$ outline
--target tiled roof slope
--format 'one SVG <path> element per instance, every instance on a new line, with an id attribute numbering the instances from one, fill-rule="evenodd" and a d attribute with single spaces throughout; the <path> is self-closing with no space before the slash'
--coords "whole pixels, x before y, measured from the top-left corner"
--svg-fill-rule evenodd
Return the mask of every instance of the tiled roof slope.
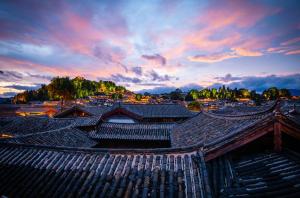
<path id="1" fill-rule="evenodd" d="M 163 154 L 149 154 L 145 155 L 141 153 L 121 154 L 112 154 L 94 151 L 87 151 L 55 150 L 43 148 L 31 147 L 8 146 L 2 147 L 0 144 L 0 194 L 10 197 L 119 197 L 210 197 L 210 192 L 204 160 L 201 153 Z"/>
<path id="2" fill-rule="evenodd" d="M 248 116 L 261 113 L 265 113 L 267 111 L 272 110 L 275 108 L 276 102 L 274 101 L 270 101 L 260 106 L 254 106 L 238 105 L 231 107 L 232 106 L 227 106 L 223 108 L 217 109 L 219 110 L 214 110 L 210 112 L 212 114 L 230 116 L 244 116 L 248 115 Z"/>
<path id="3" fill-rule="evenodd" d="M 22 135 L 41 132 L 52 130 L 64 127 L 71 125 L 74 121 L 71 119 L 58 119 L 39 117 L 12 117 L 8 118 L 0 118 L 1 122 L 6 122 L 1 126 L 0 127 L 0 133 L 2 133 L 14 135 Z"/>
<path id="4" fill-rule="evenodd" d="M 124 108 L 129 111 L 134 113 L 145 118 L 169 118 L 184 117 L 188 118 L 194 115 L 185 107 L 181 105 L 177 104 L 125 104 L 119 103 L 121 104 L 116 104 L 111 108 Z"/>
<path id="5" fill-rule="evenodd" d="M 70 112 L 74 111 L 75 110 L 80 110 L 85 112 L 93 116 L 101 117 L 102 115 L 103 114 L 111 110 L 111 107 L 103 106 L 83 106 L 75 105 L 54 115 L 54 117 L 63 117 Z"/>
<path id="6" fill-rule="evenodd" d="M 231 160 L 231 155 L 223 156 L 211 161 L 207 164 L 209 171 L 210 180 L 213 194 L 217 197 L 299 197 L 300 193 L 300 158 L 299 154 L 291 151 L 286 151 L 279 153 L 269 152 L 246 156 L 245 154 L 241 159 L 235 160 Z"/>
<path id="7" fill-rule="evenodd" d="M 97 131 L 94 131 L 90 133 L 90 137 L 94 139 L 121 139 L 128 140 L 126 139 L 135 140 L 170 140 L 170 132 L 171 130 L 174 126 L 174 124 L 150 124 L 136 123 L 132 124 L 112 123 L 103 123 L 98 127 Z"/>
<path id="8" fill-rule="evenodd" d="M 227 117 L 223 115 L 222 116 L 208 113 L 201 112 L 196 116 L 185 121 L 184 123 L 176 125 L 172 131 L 172 138 L 171 136 L 172 143 L 172 147 L 180 147 L 184 146 L 200 144 L 201 143 L 205 145 L 213 142 L 219 139 L 225 138 L 229 136 L 232 136 L 258 123 L 262 120 L 268 117 L 272 117 L 272 113 L 268 112 L 264 114 L 260 113 L 256 115 L 255 114 L 240 116 L 229 116 Z"/>
<path id="9" fill-rule="evenodd" d="M 111 107 L 105 106 L 86 106 L 82 107 L 79 107 L 86 111 L 95 116 L 100 116 L 105 113 L 111 110 Z"/>
<path id="10" fill-rule="evenodd" d="M 300 125 L 300 101 L 284 101 L 281 103 L 281 107 L 280 109 L 281 113 L 294 122 L 299 125 Z"/>
<path id="11" fill-rule="evenodd" d="M 74 147 L 91 147 L 97 144 L 87 136 L 86 132 L 84 132 L 78 129 L 70 127 L 66 127 L 59 129 L 45 132 L 41 132 L 39 133 L 26 135 L 13 138 L 10 138 L 2 140 L 3 142 L 7 142 L 20 144 L 35 145 L 59 146 Z"/>

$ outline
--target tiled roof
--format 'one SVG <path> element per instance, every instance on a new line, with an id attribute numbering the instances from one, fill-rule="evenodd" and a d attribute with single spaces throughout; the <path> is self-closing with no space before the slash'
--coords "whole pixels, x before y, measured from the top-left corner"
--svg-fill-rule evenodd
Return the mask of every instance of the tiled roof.
<path id="1" fill-rule="evenodd" d="M 282 102 L 280 110 L 283 115 L 284 115 L 297 124 L 300 125 L 300 101 L 286 101 Z"/>
<path id="2" fill-rule="evenodd" d="M 71 119 L 73 120 L 73 121 L 72 125 L 75 126 L 96 126 L 100 120 L 100 117 L 94 116 L 90 117 L 79 117 Z"/>
<path id="3" fill-rule="evenodd" d="M 288 151 L 280 153 L 269 152 L 265 153 L 261 153 L 249 156 L 245 155 L 240 160 L 231 160 L 230 155 L 221 157 L 209 162 L 207 165 L 210 171 L 209 172 L 210 180 L 213 194 L 217 197 L 276 197 L 299 197 L 300 191 L 300 166 L 299 162 L 300 158 L 300 154 Z"/>
<path id="4" fill-rule="evenodd" d="M 96 116 L 100 116 L 105 113 L 111 110 L 111 107 L 105 106 L 86 106 L 82 107 L 79 108 L 81 108 L 87 112 L 88 112 L 93 115 Z"/>
<path id="5" fill-rule="evenodd" d="M 93 116 L 101 117 L 102 115 L 103 114 L 111 110 L 111 107 L 103 106 L 80 106 L 76 105 L 74 106 L 73 106 L 56 114 L 54 117 L 63 117 L 70 112 L 74 111 L 75 110 L 81 110 Z"/>
<path id="6" fill-rule="evenodd" d="M 84 151 L 56 150 L 42 148 L 9 146 L 0 147 L 0 194 L 10 197 L 28 196 L 33 197 L 84 197 L 127 197 L 131 196 L 136 197 L 210 197 L 210 189 L 208 183 L 206 170 L 204 161 L 201 153 L 163 154 L 149 154 L 145 155 L 141 153 L 121 154 L 112 154 L 94 151 Z"/>
<path id="7" fill-rule="evenodd" d="M 88 137 L 86 133 L 78 129 L 70 127 L 66 127 L 64 128 L 58 129 L 50 131 L 43 132 L 32 134 L 15 137 L 2 140 L 3 142 L 7 142 L 20 144 L 35 145 L 56 146 L 78 147 L 91 147 L 97 144 L 95 142 L 89 138 Z"/>
<path id="8" fill-rule="evenodd" d="M 9 118 L 0 118 L 0 121 L 1 119 L 3 123 L 2 127 L 0 124 L 0 133 L 4 133 L 14 135 L 22 135 L 41 132 L 52 130 L 68 126 L 74 123 L 72 119 L 58 119 L 39 117 L 11 117 Z"/>
<path id="9" fill-rule="evenodd" d="M 213 158 L 205 164 L 203 154 L 208 161 L 210 146 L 214 147 L 233 138 L 244 134 L 270 119 L 273 127 L 276 112 L 271 108 L 254 113 L 229 116 L 202 112 L 180 124 L 138 124 L 102 123 L 97 131 L 90 135 L 106 134 L 106 137 L 118 138 L 153 137 L 152 131 L 162 133 L 162 139 L 166 138 L 165 134 L 171 134 L 172 148 L 146 149 L 100 149 L 92 148 L 96 143 L 87 133 L 74 128 L 74 121 L 84 123 L 89 121 L 80 121 L 75 118 L 62 120 L 73 120 L 73 124 L 58 129 L 11 138 L 0 141 L 0 195 L 11 197 L 111 197 L 211 197 L 211 191 L 216 197 L 243 196 L 285 195 L 293 197 L 300 192 L 299 155 L 289 151 L 282 153 L 259 153 L 255 156 L 246 155 L 241 158 L 231 158 L 232 152 L 228 151 L 220 157 Z M 90 147 L 88 148 L 75 148 L 77 147 Z"/>
<path id="10" fill-rule="evenodd" d="M 215 110 L 214 110 L 209 113 L 223 116 L 248 116 L 246 115 L 250 116 L 254 114 L 264 113 L 267 111 L 271 111 L 275 108 L 276 102 L 274 101 L 270 101 L 260 106 L 248 106 L 244 105 L 228 106 Z"/>
<path id="11" fill-rule="evenodd" d="M 125 104 L 119 103 L 121 104 L 116 104 L 112 107 L 113 109 L 118 108 L 123 108 L 127 110 L 145 118 L 170 118 L 183 117 L 187 118 L 193 116 L 193 114 L 185 107 L 181 105 L 177 104 Z"/>
<path id="12" fill-rule="evenodd" d="M 128 140 L 126 139 L 135 140 L 169 140 L 170 138 L 170 132 L 171 130 L 174 126 L 174 124 L 148 124 L 136 123 L 132 124 L 112 123 L 103 123 L 98 127 L 97 131 L 94 131 L 90 133 L 90 137 L 94 139 L 121 139 Z"/>
<path id="13" fill-rule="evenodd" d="M 208 144 L 213 142 L 221 138 L 226 138 L 227 136 L 231 136 L 248 128 L 256 124 L 265 118 L 270 116 L 272 113 L 261 114 L 249 116 L 233 117 L 219 116 L 213 114 L 201 112 L 196 116 L 187 120 L 183 123 L 176 125 L 172 131 L 171 141 L 172 143 L 172 147 L 179 147 L 198 144 Z"/>

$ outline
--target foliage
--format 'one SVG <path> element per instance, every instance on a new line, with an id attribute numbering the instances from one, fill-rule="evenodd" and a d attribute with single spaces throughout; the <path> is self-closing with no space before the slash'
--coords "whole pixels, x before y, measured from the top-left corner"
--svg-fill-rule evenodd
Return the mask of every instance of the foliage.
<path id="1" fill-rule="evenodd" d="M 272 87 L 264 91 L 262 95 L 263 95 L 264 98 L 268 100 L 274 100 L 279 98 L 282 97 L 290 98 L 291 96 L 291 94 L 289 90 L 285 89 L 277 89 L 276 87 Z"/>
<path id="2" fill-rule="evenodd" d="M 186 101 L 193 101 L 199 99 L 217 99 L 235 101 L 239 98 L 242 99 L 251 99 L 258 105 L 260 104 L 263 99 L 268 100 L 274 100 L 279 98 L 282 97 L 290 98 L 292 96 L 291 95 L 288 89 L 278 89 L 275 87 L 270 88 L 264 91 L 261 95 L 255 92 L 257 91 L 253 90 L 251 91 L 243 88 L 239 89 L 235 88 L 236 89 L 230 89 L 228 86 L 227 88 L 223 85 L 217 89 L 215 88 L 210 89 L 208 88 L 203 89 L 198 91 L 198 90 L 193 89 L 188 92 L 185 98 Z"/>
<path id="3" fill-rule="evenodd" d="M 107 95 L 112 95 L 112 98 L 117 99 L 121 99 L 126 91 L 127 91 L 125 87 L 121 86 L 117 86 L 114 82 L 110 81 L 99 81 L 99 82 L 87 80 L 82 77 L 78 77 L 71 79 L 68 77 L 56 77 L 51 80 L 50 84 L 46 85 L 42 85 L 38 90 L 25 91 L 16 95 L 13 99 L 13 103 L 27 103 L 30 101 L 34 101 L 57 100 L 62 100 L 62 102 L 66 100 L 73 99 L 85 98 L 89 96 L 93 96 L 98 94 L 103 93 Z"/>
<path id="4" fill-rule="evenodd" d="M 136 93 L 135 98 L 137 101 L 141 101 L 142 97 L 142 95 L 141 94 L 137 94 Z"/>
<path id="5" fill-rule="evenodd" d="M 170 93 L 170 96 L 171 100 L 182 100 L 183 102 L 184 97 L 183 99 L 182 91 L 180 89 L 176 89 L 176 90 Z"/>
<path id="6" fill-rule="evenodd" d="M 200 103 L 196 101 L 193 101 L 188 104 L 188 109 L 196 111 L 200 111 L 201 109 L 201 104 Z"/>

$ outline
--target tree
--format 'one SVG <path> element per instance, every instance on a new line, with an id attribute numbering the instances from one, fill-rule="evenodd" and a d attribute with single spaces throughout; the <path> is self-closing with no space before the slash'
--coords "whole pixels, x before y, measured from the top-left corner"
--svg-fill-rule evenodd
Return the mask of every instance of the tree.
<path id="1" fill-rule="evenodd" d="M 201 110 L 201 106 L 200 103 L 196 101 L 193 101 L 188 104 L 188 109 L 196 111 L 200 111 Z"/>
<path id="2" fill-rule="evenodd" d="M 238 90 L 238 94 L 239 92 L 238 96 L 241 98 L 250 98 L 250 91 L 247 89 L 242 88 Z"/>
<path id="3" fill-rule="evenodd" d="M 123 97 L 123 95 L 118 93 L 113 93 L 112 95 L 112 99 L 117 100 L 124 98 Z"/>
<path id="4" fill-rule="evenodd" d="M 197 90 L 193 89 L 189 91 L 189 93 L 192 97 L 194 101 L 195 100 L 199 98 L 199 92 Z"/>
<path id="5" fill-rule="evenodd" d="M 255 105 L 257 106 L 261 105 L 262 98 L 260 94 L 257 94 L 255 90 L 254 90 L 250 92 L 250 99 L 254 101 Z"/>
<path id="6" fill-rule="evenodd" d="M 69 78 L 70 77 L 57 77 L 52 79 L 50 84 L 48 85 L 48 89 L 49 93 L 53 98 L 57 98 L 58 97 L 61 101 L 61 105 L 63 106 L 65 101 L 73 98 L 75 89 L 73 84 Z"/>
<path id="7" fill-rule="evenodd" d="M 289 90 L 287 89 L 280 89 L 279 92 L 279 97 L 283 97 L 290 98 L 291 96 L 291 94 Z"/>
<path id="8" fill-rule="evenodd" d="M 216 88 L 212 88 L 211 93 L 211 98 L 216 99 L 217 97 L 217 89 Z"/>
<path id="9" fill-rule="evenodd" d="M 262 94 L 265 99 L 270 100 L 277 100 L 275 99 L 279 98 L 279 91 L 276 87 L 272 87 L 268 89 L 263 91 L 263 94 Z"/>
<path id="10" fill-rule="evenodd" d="M 182 91 L 180 89 L 176 89 L 176 90 L 170 93 L 170 96 L 171 100 L 183 100 Z"/>
<path id="11" fill-rule="evenodd" d="M 137 101 L 141 101 L 142 97 L 142 95 L 141 94 L 137 94 L 136 93 L 135 98 Z"/>
<path id="12" fill-rule="evenodd" d="M 190 93 L 188 93 L 185 97 L 185 101 L 194 101 L 194 99 Z"/>

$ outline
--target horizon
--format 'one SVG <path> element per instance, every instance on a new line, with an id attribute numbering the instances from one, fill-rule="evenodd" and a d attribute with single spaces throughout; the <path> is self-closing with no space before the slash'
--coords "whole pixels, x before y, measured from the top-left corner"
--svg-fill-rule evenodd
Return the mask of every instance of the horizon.
<path id="1" fill-rule="evenodd" d="M 214 1 L 112 1 L 89 1 L 84 4 L 72 1 L 57 1 L 45 2 L 26 0 L 24 1 L 4 1 L 0 2 L 0 87 L 0 97 L 9 97 L 28 89 L 36 89 L 42 84 L 48 84 L 51 78 L 58 76 L 83 77 L 90 80 L 110 80 L 131 90 L 138 93 L 149 92 L 155 93 L 178 88 L 185 89 L 226 86 L 233 88 L 245 88 L 259 92 L 271 87 L 294 89 L 300 89 L 300 14 L 300 5 L 299 1 L 228 1 L 224 2 Z"/>

